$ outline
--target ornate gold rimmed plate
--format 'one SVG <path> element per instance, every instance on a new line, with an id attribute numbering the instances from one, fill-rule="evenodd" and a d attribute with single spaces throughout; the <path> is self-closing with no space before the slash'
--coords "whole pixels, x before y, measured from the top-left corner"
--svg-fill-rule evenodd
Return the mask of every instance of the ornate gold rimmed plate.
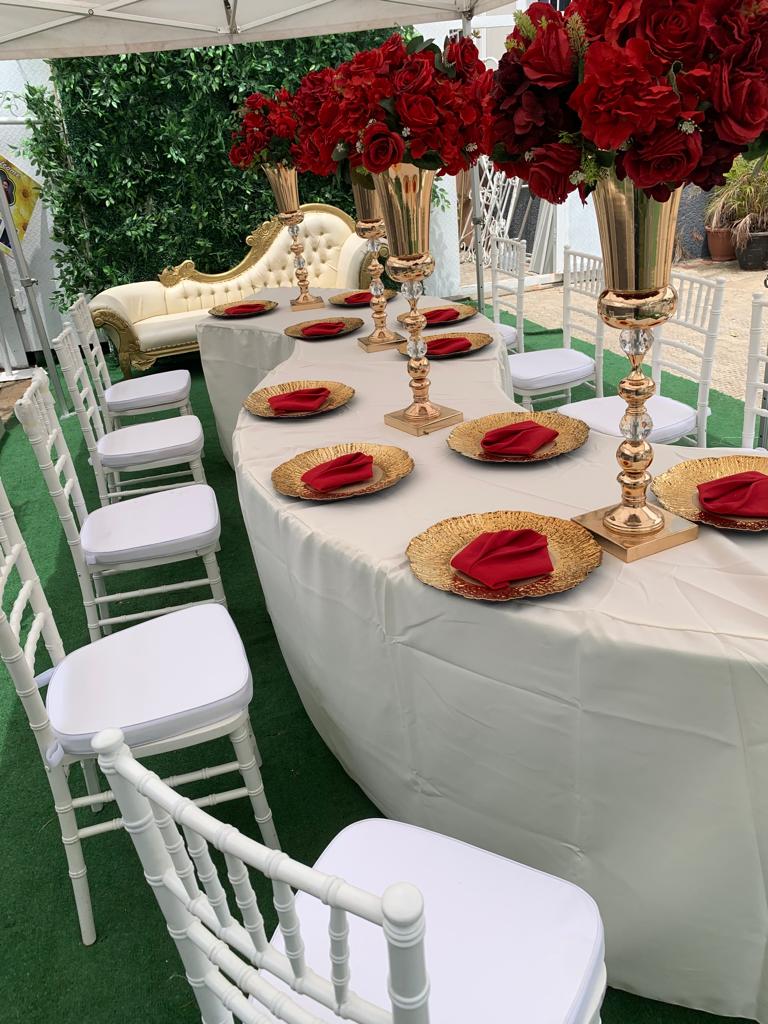
<path id="1" fill-rule="evenodd" d="M 433 309 L 453 309 L 457 310 L 459 314 L 457 318 L 447 321 L 432 324 L 426 323 L 425 329 L 449 328 L 458 323 L 466 320 L 476 315 L 478 311 L 474 306 L 467 304 L 450 303 L 445 305 L 422 308 L 418 309 L 423 315 Z M 403 313 L 397 316 L 397 321 L 402 325 L 409 313 Z"/>
<path id="2" fill-rule="evenodd" d="M 347 296 L 354 295 L 361 291 L 368 291 L 368 289 L 360 289 L 357 291 L 349 291 L 329 297 L 327 300 L 331 305 L 347 308 L 351 308 L 364 307 L 370 305 L 370 300 L 366 300 L 361 302 L 349 303 L 344 301 Z M 399 293 L 392 289 L 385 289 L 383 295 L 386 301 L 389 301 Z"/>
<path id="3" fill-rule="evenodd" d="M 265 418 L 287 419 L 313 416 L 334 410 L 346 404 L 355 394 L 354 388 L 336 381 L 311 380 L 297 380 L 255 390 L 243 402 L 244 408 L 254 415 Z M 268 399 L 274 396 L 288 393 L 300 389 L 325 387 L 330 391 L 330 395 L 319 409 L 308 411 L 276 413 L 270 405 Z"/>
<path id="4" fill-rule="evenodd" d="M 455 332 L 449 332 L 436 335 L 430 335 L 427 340 L 428 344 L 427 356 L 429 360 L 454 358 L 469 355 L 489 345 L 494 339 L 491 335 L 483 333 Z M 471 347 L 463 350 L 441 354 L 429 352 L 429 344 L 445 338 L 465 338 L 470 341 Z M 399 353 L 408 356 L 407 348 L 408 342 L 397 346 Z"/>
<path id="5" fill-rule="evenodd" d="M 285 335 L 307 341 L 326 340 L 343 336 L 359 329 L 363 326 L 364 321 L 358 317 L 347 317 L 335 316 L 306 321 L 290 326 L 283 331 Z M 304 328 L 328 322 L 334 323 L 344 321 L 344 329 L 333 334 L 308 336 L 301 334 Z"/>
<path id="6" fill-rule="evenodd" d="M 584 421 L 552 411 L 537 412 L 510 412 L 494 414 L 464 422 L 455 427 L 446 440 L 451 449 L 466 457 L 480 461 L 494 463 L 534 463 L 548 460 L 577 449 L 585 442 L 589 434 L 589 427 Z M 529 456 L 521 455 L 504 456 L 486 453 L 481 446 L 482 439 L 488 431 L 529 420 L 559 432 L 557 438 Z"/>
<path id="7" fill-rule="evenodd" d="M 495 511 L 444 519 L 411 540 L 406 553 L 416 578 L 429 586 L 456 594 L 467 599 L 497 601 L 541 597 L 569 590 L 583 581 L 601 563 L 602 549 L 587 530 L 572 521 L 523 511 Z M 450 564 L 456 554 L 483 532 L 531 529 L 547 536 L 549 552 L 554 568 L 550 574 L 512 583 L 502 590 L 494 590 L 459 573 Z"/>
<path id="8" fill-rule="evenodd" d="M 272 474 L 272 481 L 276 490 L 282 494 L 307 500 L 328 501 L 371 494 L 392 486 L 409 474 L 414 469 L 414 463 L 408 452 L 394 446 L 365 442 L 340 444 L 304 452 L 277 467 Z M 352 452 L 361 452 L 373 456 L 373 478 L 343 487 L 333 491 L 321 492 L 313 489 L 301 480 L 302 475 L 315 466 Z"/>
<path id="9" fill-rule="evenodd" d="M 742 472 L 755 471 L 768 475 L 768 457 L 748 454 L 736 454 L 725 456 L 683 461 L 653 479 L 651 486 L 660 503 L 671 512 L 692 522 L 705 524 L 721 529 L 754 532 L 768 531 L 768 518 L 717 515 L 701 508 L 698 499 L 697 485 Z"/>
<path id="10" fill-rule="evenodd" d="M 252 300 L 261 304 L 264 308 L 258 311 L 246 312 L 239 312 L 227 313 L 226 310 L 232 307 L 245 304 L 243 301 L 218 305 L 211 307 L 208 311 L 211 316 L 227 320 L 241 319 L 264 315 L 278 307 L 279 302 L 271 300 L 258 300 Z"/>

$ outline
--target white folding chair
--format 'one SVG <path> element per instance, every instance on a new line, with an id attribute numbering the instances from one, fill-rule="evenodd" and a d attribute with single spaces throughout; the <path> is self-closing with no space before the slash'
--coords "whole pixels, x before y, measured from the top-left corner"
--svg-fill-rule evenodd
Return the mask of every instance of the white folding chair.
<path id="1" fill-rule="evenodd" d="M 602 922 L 591 897 L 574 885 L 458 841 L 403 823 L 378 819 L 358 822 L 338 834 L 312 868 L 268 849 L 184 800 L 132 757 L 119 730 L 111 729 L 94 738 L 100 766 L 111 784 L 130 835 L 181 958 L 204 1024 L 228 1024 L 234 1018 L 247 1024 L 316 1024 L 343 1019 L 366 1024 L 410 1024 L 520 1021 L 529 1024 L 597 1024 L 606 983 Z M 269 940 L 248 869 L 254 869 L 271 880 L 278 930 Z M 235 900 L 231 900 L 210 856 L 210 846 L 223 853 Z"/>
<path id="2" fill-rule="evenodd" d="M 755 293 L 752 300 L 752 312 L 746 381 L 745 403 L 742 438 L 742 447 L 755 448 L 757 423 L 760 419 L 760 428 L 758 442 L 762 448 L 768 447 L 768 409 L 765 404 L 768 393 L 768 326 L 764 315 L 768 309 L 768 295 Z"/>
<path id="3" fill-rule="evenodd" d="M 122 827 L 119 817 L 85 826 L 78 825 L 77 811 L 88 806 L 95 812 L 115 799 L 109 790 L 102 790 L 91 745 L 92 737 L 109 722 L 119 721 L 137 754 L 143 756 L 195 746 L 227 734 L 233 745 L 236 761 L 178 775 L 168 781 L 176 786 L 239 771 L 245 786 L 198 799 L 201 807 L 249 796 L 265 843 L 276 848 L 278 844 L 259 770 L 261 762 L 247 713 L 253 684 L 242 644 L 229 614 L 218 605 L 199 606 L 132 627 L 66 655 L 52 613 L 0 480 L 0 652 L 23 707 L 47 775 L 71 879 L 83 942 L 90 945 L 96 936 L 81 838 Z M 69 783 L 69 767 L 80 760 L 85 775 L 87 796 L 73 797 Z M 40 639 L 44 643 L 53 667 L 36 677 L 35 663 Z M 15 599 L 11 600 L 7 591 L 15 570 Z"/>
<path id="4" fill-rule="evenodd" d="M 205 587 L 211 595 L 178 607 L 212 601 L 227 606 L 216 557 L 219 544 L 220 523 L 215 494 L 206 483 L 165 490 L 102 507 L 89 514 L 68 447 L 56 415 L 46 373 L 40 367 L 34 371 L 32 382 L 15 406 L 16 415 L 28 437 L 64 531 L 80 585 L 91 639 L 97 639 L 116 625 L 143 620 L 175 609 L 169 606 L 111 616 L 109 604 L 126 600 L 172 594 Z M 107 595 L 106 580 L 120 574 L 200 558 L 203 563 L 206 577 Z"/>
<path id="5" fill-rule="evenodd" d="M 502 238 L 492 234 L 491 239 L 492 302 L 494 322 L 507 351 L 524 352 L 524 308 L 526 265 L 526 240 Z M 502 296 L 514 297 L 515 327 L 502 324 L 500 318 Z M 502 277 L 510 280 L 506 284 Z"/>
<path id="6" fill-rule="evenodd" d="M 80 295 L 68 312 L 77 333 L 81 350 L 86 362 L 94 389 L 108 430 L 118 427 L 121 419 L 145 414 L 177 410 L 182 414 L 190 414 L 192 410 L 189 399 L 191 384 L 191 376 L 188 370 L 170 370 L 112 383 L 100 341 L 85 297 Z"/>
<path id="7" fill-rule="evenodd" d="M 702 447 L 707 445 L 707 420 L 710 413 L 709 404 L 715 349 L 718 336 L 726 281 L 723 277 L 713 280 L 694 274 L 674 271 L 670 280 L 678 293 L 677 309 L 666 323 L 654 329 L 654 342 L 651 352 L 653 377 L 658 391 L 645 405 L 654 425 L 648 439 L 653 443 L 673 443 L 685 438 Z M 591 399 L 561 406 L 559 411 L 582 419 L 595 431 L 620 437 L 619 423 L 626 410 L 626 403 L 618 395 Z M 662 370 L 669 370 L 698 384 L 696 408 L 661 394 Z M 669 336 L 671 326 L 683 333 L 683 338 Z M 675 353 L 685 353 L 686 363 L 681 363 Z"/>
<path id="8" fill-rule="evenodd" d="M 204 435 L 201 423 L 196 416 L 186 415 L 109 430 L 101 411 L 73 328 L 65 327 L 61 334 L 52 341 L 79 421 L 96 479 L 101 505 L 126 498 L 149 494 L 171 487 L 206 482 L 202 462 Z M 181 465 L 189 468 L 160 473 L 151 471 Z M 151 475 L 123 477 L 125 473 L 132 474 L 147 472 Z"/>

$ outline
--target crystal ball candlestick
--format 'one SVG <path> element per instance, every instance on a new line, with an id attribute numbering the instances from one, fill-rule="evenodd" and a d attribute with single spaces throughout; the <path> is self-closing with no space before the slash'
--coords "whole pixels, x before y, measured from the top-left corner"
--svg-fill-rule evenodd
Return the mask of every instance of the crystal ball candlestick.
<path id="1" fill-rule="evenodd" d="M 301 210 L 297 210 L 278 214 L 279 221 L 287 227 L 291 240 L 290 249 L 294 258 L 295 277 L 299 288 L 299 295 L 292 299 L 290 303 L 292 308 L 299 309 L 311 309 L 324 307 L 324 299 L 313 295 L 309 292 L 308 279 L 308 273 L 304 256 L 304 244 L 299 238 L 300 231 L 299 226 L 305 217 Z"/>
<path id="2" fill-rule="evenodd" d="M 375 221 L 357 221 L 356 232 L 358 236 L 367 240 L 366 256 L 368 260 L 367 270 L 371 278 L 370 289 L 372 297 L 370 303 L 374 328 L 371 333 L 359 339 L 358 343 L 365 352 L 385 351 L 395 347 L 404 340 L 403 335 L 389 329 L 387 323 L 385 289 L 381 279 L 384 269 L 378 257 L 380 239 L 384 236 L 384 225 L 380 219 Z"/>

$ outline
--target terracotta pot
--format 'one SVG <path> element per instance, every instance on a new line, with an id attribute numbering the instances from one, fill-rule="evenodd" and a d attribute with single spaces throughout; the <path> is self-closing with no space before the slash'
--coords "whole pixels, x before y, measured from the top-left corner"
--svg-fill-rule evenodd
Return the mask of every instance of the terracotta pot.
<path id="1" fill-rule="evenodd" d="M 742 270 L 763 270 L 768 268 L 768 232 L 751 233 L 744 249 L 737 251 L 738 264 Z"/>
<path id="2" fill-rule="evenodd" d="M 713 262 L 727 262 L 736 259 L 736 252 L 732 237 L 732 233 L 730 228 L 712 228 L 706 227 L 707 242 L 710 255 Z"/>

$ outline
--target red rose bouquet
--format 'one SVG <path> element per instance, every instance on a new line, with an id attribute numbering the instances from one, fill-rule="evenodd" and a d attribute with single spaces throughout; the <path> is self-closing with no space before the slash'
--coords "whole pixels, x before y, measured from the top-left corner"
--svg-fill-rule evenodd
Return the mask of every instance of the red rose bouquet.
<path id="1" fill-rule="evenodd" d="M 490 102 L 490 145 L 496 166 L 527 181 L 533 193 L 556 204 L 577 188 L 586 196 L 609 167 L 654 198 L 664 202 L 680 184 L 693 183 L 707 190 L 720 183 L 737 155 L 751 147 L 754 154 L 768 148 L 768 0 L 595 0 L 573 0 L 563 16 L 546 3 L 534 3 L 516 18 L 516 25 L 495 75 Z"/>
<path id="2" fill-rule="evenodd" d="M 230 162 L 241 169 L 265 164 L 293 166 L 296 154 L 296 145 L 299 123 L 295 110 L 295 100 L 286 89 L 276 91 L 273 97 L 257 92 L 248 96 L 240 113 L 241 123 L 237 130 L 233 132 L 233 143 L 229 153 Z"/>

